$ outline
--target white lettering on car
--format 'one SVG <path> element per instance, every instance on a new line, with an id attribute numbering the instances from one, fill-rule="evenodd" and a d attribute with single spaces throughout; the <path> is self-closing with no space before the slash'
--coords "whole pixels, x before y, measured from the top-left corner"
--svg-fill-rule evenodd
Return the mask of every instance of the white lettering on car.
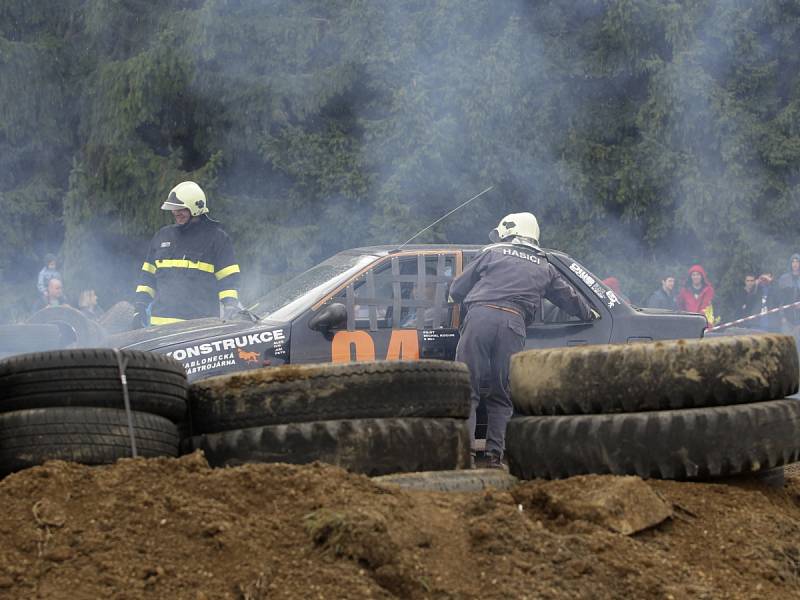
<path id="1" fill-rule="evenodd" d="M 573 262 L 569 267 L 571 271 L 575 273 L 588 288 L 600 299 L 606 300 L 605 291 L 599 283 L 582 267 L 577 263 Z"/>
<path id="2" fill-rule="evenodd" d="M 227 350 L 232 350 L 236 348 L 242 348 L 253 345 L 272 342 L 279 344 L 286 339 L 284 331 L 281 329 L 272 331 L 268 331 L 208 342 L 197 345 L 168 352 L 166 354 L 177 360 L 182 361 L 188 358 L 193 358 Z M 183 366 L 190 367 L 200 366 L 199 362 L 195 366 L 194 361 Z M 233 359 L 233 352 L 229 355 L 225 355 Z M 216 356 L 208 360 L 220 359 Z M 236 364 L 234 359 L 231 364 Z M 208 370 L 208 367 L 202 370 Z"/>
<path id="3" fill-rule="evenodd" d="M 619 304 L 619 300 L 615 293 L 613 291 L 609 290 L 610 291 L 606 291 L 606 296 L 608 299 L 608 308 L 612 308 L 617 304 Z"/>

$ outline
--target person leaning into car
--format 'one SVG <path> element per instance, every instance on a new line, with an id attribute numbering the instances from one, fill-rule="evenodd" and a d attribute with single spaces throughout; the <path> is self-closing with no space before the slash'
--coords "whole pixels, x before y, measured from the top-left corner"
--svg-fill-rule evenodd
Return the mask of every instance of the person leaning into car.
<path id="1" fill-rule="evenodd" d="M 541 299 L 546 298 L 570 314 L 587 321 L 599 317 L 555 268 L 549 264 L 544 253 L 538 248 L 539 228 L 535 215 L 529 213 L 508 214 L 490 234 L 490 240 L 496 243 L 485 248 L 450 285 L 450 296 L 454 302 L 463 302 L 467 310 L 456 351 L 456 360 L 465 363 L 470 370 L 472 403 L 469 424 L 474 460 L 476 412 L 480 399 L 481 382 L 489 383 L 490 389 L 486 401 L 487 416 L 486 451 L 489 468 L 504 468 L 502 458 L 504 450 L 506 426 L 513 413 L 509 387 L 509 363 L 511 355 L 524 349 L 527 325 L 532 323 Z"/>
<path id="2" fill-rule="evenodd" d="M 220 316 L 220 303 L 223 318 L 230 318 L 240 309 L 239 296 L 240 268 L 236 261 L 231 240 L 217 222 L 208 217 L 209 210 L 205 194 L 199 185 L 186 180 L 173 188 L 160 209 L 172 211 L 176 224 L 163 227 L 151 240 L 136 289 L 135 312 L 135 325 L 142 327 L 168 324 L 190 319 Z"/>

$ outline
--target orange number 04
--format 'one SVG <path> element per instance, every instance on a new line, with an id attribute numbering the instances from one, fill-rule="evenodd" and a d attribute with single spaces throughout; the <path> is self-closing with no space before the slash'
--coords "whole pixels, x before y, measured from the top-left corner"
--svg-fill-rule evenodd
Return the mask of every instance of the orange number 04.
<path id="1" fill-rule="evenodd" d="M 331 359 L 333 363 L 357 361 L 376 361 L 376 354 L 374 342 L 371 336 L 366 331 L 341 331 L 336 333 L 332 341 L 331 350 L 332 354 Z M 416 330 L 393 330 L 387 351 L 386 360 L 412 360 L 419 359 L 419 342 Z"/>

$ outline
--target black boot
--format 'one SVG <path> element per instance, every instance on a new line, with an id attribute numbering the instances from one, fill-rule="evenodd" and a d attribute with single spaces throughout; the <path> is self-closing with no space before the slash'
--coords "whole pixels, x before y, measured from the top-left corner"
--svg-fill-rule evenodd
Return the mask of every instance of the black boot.
<path id="1" fill-rule="evenodd" d="M 493 469 L 498 469 L 508 471 L 508 467 L 503 463 L 501 455 L 494 452 L 487 452 L 487 459 L 486 468 Z"/>

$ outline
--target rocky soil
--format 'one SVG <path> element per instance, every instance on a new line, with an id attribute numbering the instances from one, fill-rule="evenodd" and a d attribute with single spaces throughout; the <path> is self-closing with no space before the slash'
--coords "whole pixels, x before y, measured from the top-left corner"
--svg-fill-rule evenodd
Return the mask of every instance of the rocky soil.
<path id="1" fill-rule="evenodd" d="M 506 491 L 459 493 L 406 491 L 322 464 L 299 466 L 270 464 L 211 470 L 200 453 L 177 459 L 130 459 L 109 467 L 89 467 L 56 461 L 5 478 L 0 484 L 0 598 L 94 599 L 181 598 L 193 599 L 348 598 L 800 598 L 800 480 L 790 476 L 782 489 L 757 483 L 682 483 L 602 476 L 526 482 Z"/>

